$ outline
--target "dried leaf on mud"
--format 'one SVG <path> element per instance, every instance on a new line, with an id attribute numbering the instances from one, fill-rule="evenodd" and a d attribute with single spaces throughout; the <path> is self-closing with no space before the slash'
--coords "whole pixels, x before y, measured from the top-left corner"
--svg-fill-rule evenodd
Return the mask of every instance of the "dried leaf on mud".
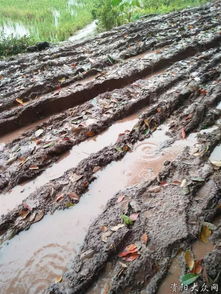
<path id="1" fill-rule="evenodd" d="M 217 167 L 221 167 L 221 161 L 216 161 L 210 160 L 210 161 L 213 165 Z"/>
<path id="2" fill-rule="evenodd" d="M 139 213 L 134 213 L 129 216 L 129 217 L 132 221 L 136 221 L 139 215 Z"/>
<path id="3" fill-rule="evenodd" d="M 32 165 L 28 168 L 31 170 L 38 170 L 39 168 L 39 167 L 35 165 Z"/>
<path id="4" fill-rule="evenodd" d="M 188 273 L 186 274 L 181 277 L 181 281 L 183 285 L 189 285 L 195 282 L 199 277 L 199 275 L 191 273 Z"/>
<path id="5" fill-rule="evenodd" d="M 186 138 L 186 133 L 185 128 L 182 128 L 181 131 L 181 138 L 184 139 Z"/>
<path id="6" fill-rule="evenodd" d="M 187 186 L 187 180 L 185 179 L 183 179 L 180 185 L 181 188 L 183 188 Z"/>
<path id="7" fill-rule="evenodd" d="M 110 231 L 106 231 L 102 233 L 101 236 L 101 240 L 106 243 L 107 242 L 109 237 L 111 236 L 113 232 Z"/>
<path id="8" fill-rule="evenodd" d="M 55 200 L 57 202 L 58 202 L 64 199 L 64 194 L 60 194 L 62 195 L 58 195 Z"/>
<path id="9" fill-rule="evenodd" d="M 26 219 L 30 214 L 30 210 L 24 209 L 20 211 L 19 214 L 22 219 Z"/>
<path id="10" fill-rule="evenodd" d="M 138 252 L 138 248 L 137 248 L 136 244 L 131 244 L 127 246 L 122 252 L 117 255 L 120 257 L 124 257 L 130 254 L 136 253 Z"/>
<path id="11" fill-rule="evenodd" d="M 71 174 L 73 175 L 69 175 L 71 176 L 69 177 L 71 181 L 72 182 L 76 182 L 83 178 L 83 175 L 79 175 L 75 173 Z"/>
<path id="12" fill-rule="evenodd" d="M 148 235 L 146 234 L 148 233 L 144 233 L 141 237 L 140 240 L 142 243 L 146 245 L 149 239 Z"/>
<path id="13" fill-rule="evenodd" d="M 123 260 L 128 261 L 133 261 L 137 259 L 140 255 L 136 253 L 135 253 L 133 254 L 132 254 L 123 258 Z"/>
<path id="14" fill-rule="evenodd" d="M 62 276 L 58 277 L 55 278 L 55 283 L 59 283 L 62 282 Z"/>
<path id="15" fill-rule="evenodd" d="M 96 135 L 95 134 L 93 131 L 88 131 L 88 133 L 87 131 L 85 135 L 88 137 L 92 137 Z"/>
<path id="16" fill-rule="evenodd" d="M 38 129 L 35 133 L 35 137 L 37 137 L 41 136 L 44 132 L 44 130 L 42 129 Z"/>
<path id="17" fill-rule="evenodd" d="M 133 261 L 139 257 L 141 255 L 138 253 L 138 249 L 136 245 L 137 244 L 132 244 L 128 245 L 121 253 L 118 254 L 119 258 L 120 256 L 123 260 L 128 261 Z"/>
<path id="18" fill-rule="evenodd" d="M 95 166 L 93 169 L 93 173 L 95 173 L 101 169 L 101 167 L 99 166 Z"/>
<path id="19" fill-rule="evenodd" d="M 127 264 L 123 263 L 124 262 L 119 262 L 119 263 L 123 268 L 127 268 L 128 267 Z"/>
<path id="20" fill-rule="evenodd" d="M 203 268 L 202 264 L 202 260 L 199 260 L 195 261 L 195 263 L 193 269 L 192 268 L 191 273 L 198 274 L 200 274 L 202 272 Z"/>
<path id="21" fill-rule="evenodd" d="M 112 231 L 116 232 L 117 231 L 121 228 L 125 227 L 125 224 L 119 224 L 110 228 L 111 230 Z"/>
<path id="22" fill-rule="evenodd" d="M 56 143 L 53 142 L 49 142 L 51 143 L 48 143 L 44 145 L 43 146 L 44 149 L 51 147 Z"/>
<path id="23" fill-rule="evenodd" d="M 120 195 L 117 200 L 116 203 L 119 203 L 123 201 L 125 197 L 125 195 Z"/>
<path id="24" fill-rule="evenodd" d="M 110 237 L 111 236 L 113 232 L 111 231 L 107 231 L 101 234 L 101 240 L 106 243 L 108 241 L 108 237 Z"/>
<path id="25" fill-rule="evenodd" d="M 68 197 L 72 200 L 79 201 L 80 198 L 79 195 L 78 195 L 74 192 L 72 192 L 68 194 Z"/>
<path id="26" fill-rule="evenodd" d="M 17 97 L 16 102 L 23 106 L 27 104 L 28 103 L 23 102 L 23 100 L 18 98 Z"/>
<path id="27" fill-rule="evenodd" d="M 212 232 L 208 226 L 207 225 L 203 225 L 201 231 L 200 236 L 200 240 L 205 243 L 208 243 L 209 240 L 207 239 L 211 236 Z"/>
<path id="28" fill-rule="evenodd" d="M 71 202 L 69 202 L 65 204 L 65 207 L 68 208 L 73 207 L 75 204 Z"/>
<path id="29" fill-rule="evenodd" d="M 192 252 L 189 250 L 187 250 L 184 254 L 184 256 L 185 262 L 189 270 L 192 270 L 195 264 L 194 258 Z"/>
<path id="30" fill-rule="evenodd" d="M 101 226 L 100 229 L 102 232 L 106 232 L 108 229 L 108 227 L 106 226 Z"/>
<path id="31" fill-rule="evenodd" d="M 198 177 L 192 177 L 191 180 L 195 182 L 203 182 L 206 180 L 204 178 Z"/>
<path id="32" fill-rule="evenodd" d="M 159 186 L 154 186 L 148 189 L 149 194 L 150 193 L 157 193 L 161 191 L 161 187 Z"/>
<path id="33" fill-rule="evenodd" d="M 41 210 L 39 211 L 35 214 L 35 216 L 33 220 L 34 223 L 39 222 L 44 216 L 44 211 Z"/>

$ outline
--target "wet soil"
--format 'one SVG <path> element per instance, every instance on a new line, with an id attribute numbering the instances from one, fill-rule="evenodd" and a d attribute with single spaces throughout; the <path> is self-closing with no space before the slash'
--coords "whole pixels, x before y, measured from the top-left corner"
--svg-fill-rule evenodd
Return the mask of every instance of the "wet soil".
<path id="1" fill-rule="evenodd" d="M 1 272 L 0 287 L 3 294 L 66 294 L 108 294 L 171 294 L 171 284 L 180 284 L 180 278 L 188 272 L 182 253 L 191 249 L 196 259 L 201 259 L 203 270 L 196 281 L 198 293 L 203 293 L 203 282 L 207 285 L 211 294 L 217 293 L 214 284 L 221 288 L 221 281 L 219 276 L 221 260 L 220 245 L 220 224 L 216 217 L 220 215 L 221 195 L 221 111 L 220 107 L 221 95 L 220 45 L 221 41 L 221 1 L 215 1 L 201 7 L 159 16 L 152 16 L 98 35 L 93 39 L 75 44 L 66 42 L 42 52 L 21 55 L 0 62 L 0 192 L 0 266 Z M 208 243 L 203 243 L 200 236 L 203 227 L 208 224 L 213 226 Z M 125 259 L 120 253 L 130 244 L 137 249 Z M 179 292 L 191 294 L 190 288 Z"/>

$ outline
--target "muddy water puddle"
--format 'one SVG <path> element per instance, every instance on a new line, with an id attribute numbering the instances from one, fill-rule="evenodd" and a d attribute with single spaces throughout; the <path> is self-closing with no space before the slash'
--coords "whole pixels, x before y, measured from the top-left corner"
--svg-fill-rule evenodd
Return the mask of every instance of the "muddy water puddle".
<path id="1" fill-rule="evenodd" d="M 217 146 L 216 146 L 211 154 L 209 159 L 211 160 L 209 161 L 216 163 L 220 163 L 221 161 L 221 144 Z"/>
<path id="2" fill-rule="evenodd" d="M 171 293 L 181 294 L 180 285 L 181 287 L 180 278 L 183 273 L 182 274 L 181 265 L 180 267 L 181 262 L 180 260 L 182 257 L 183 253 L 181 253 L 174 259 L 172 263 L 167 276 L 161 285 L 157 293 L 158 294 L 173 294 Z M 192 250 L 195 260 L 199 260 L 203 259 L 206 255 L 214 249 L 214 245 L 210 242 L 206 243 L 200 242 L 202 241 L 197 241 L 192 245 Z M 146 294 L 145 290 L 142 294 Z"/>
<path id="3" fill-rule="evenodd" d="M 79 162 L 87 157 L 91 154 L 97 152 L 105 147 L 115 143 L 117 139 L 119 134 L 124 132 L 127 130 L 131 130 L 138 120 L 137 115 L 134 114 L 124 119 L 118 121 L 111 126 L 104 132 L 94 138 L 93 138 L 73 147 L 69 152 L 56 163 L 54 164 L 35 179 L 23 185 L 19 185 L 14 188 L 9 192 L 1 195 L 0 200 L 0 215 L 7 213 L 10 210 L 14 208 L 19 204 L 33 192 L 38 188 L 46 184 L 51 180 L 59 177 L 63 175 L 63 173 L 69 169 L 76 167 Z"/>
<path id="4" fill-rule="evenodd" d="M 11 142 L 23 134 L 27 133 L 27 132 L 32 130 L 39 125 L 47 121 L 49 119 L 47 118 L 40 120 L 31 124 L 30 124 L 27 126 L 20 128 L 15 131 L 14 131 L 9 134 L 5 135 L 1 137 L 0 138 L 0 145 L 3 144 L 7 144 Z"/>
<path id="5" fill-rule="evenodd" d="M 136 144 L 133 151 L 128 153 L 121 161 L 113 162 L 105 168 L 97 172 L 97 178 L 89 187 L 89 191 L 83 195 L 79 203 L 75 206 L 67 210 L 61 211 L 57 211 L 52 215 L 48 215 L 40 222 L 34 225 L 27 231 L 21 233 L 8 242 L 4 244 L 0 251 L 0 285 L 4 294 L 11 294 L 16 288 L 16 294 L 39 294 L 51 283 L 67 269 L 66 265 L 71 258 L 74 257 L 79 250 L 89 226 L 92 222 L 103 210 L 108 200 L 114 196 L 118 191 L 129 186 L 154 177 L 161 169 L 165 160 L 171 160 L 175 158 L 177 154 L 181 152 L 182 148 L 188 144 L 187 140 L 182 140 L 180 150 L 178 142 L 172 146 L 161 149 L 160 145 L 168 139 L 165 135 L 166 126 L 155 132 L 152 137 Z M 190 145 L 194 141 L 191 138 Z"/>

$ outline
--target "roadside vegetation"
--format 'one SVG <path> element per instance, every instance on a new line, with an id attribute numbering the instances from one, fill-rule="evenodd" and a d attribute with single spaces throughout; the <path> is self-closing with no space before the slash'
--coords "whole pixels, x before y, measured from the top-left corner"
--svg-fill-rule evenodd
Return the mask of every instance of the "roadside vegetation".
<path id="1" fill-rule="evenodd" d="M 189 7 L 197 6 L 207 2 L 209 2 L 204 0 L 143 0 L 98 0 L 93 11 L 94 18 L 99 20 L 99 25 L 100 29 L 108 30 L 116 26 L 118 26 L 138 19 L 142 16 L 146 15 L 167 13 Z"/>
<path id="2" fill-rule="evenodd" d="M 144 15 L 153 14 L 164 13 L 188 7 L 199 5 L 206 2 L 205 0 L 113 0 L 22 0 L 18 1 L 12 0 L 0 0 L 0 57 L 13 55 L 25 51 L 27 47 L 41 41 L 56 42 L 65 40 L 75 32 L 88 24 L 94 19 L 98 19 L 98 27 L 99 31 L 108 30 L 112 28 L 137 19 Z M 17 32 L 13 35 L 13 30 Z"/>

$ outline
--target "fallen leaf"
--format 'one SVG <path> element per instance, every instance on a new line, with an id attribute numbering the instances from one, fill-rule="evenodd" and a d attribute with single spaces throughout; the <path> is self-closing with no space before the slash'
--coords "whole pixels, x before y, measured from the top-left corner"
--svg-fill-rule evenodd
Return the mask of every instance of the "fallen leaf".
<path id="1" fill-rule="evenodd" d="M 65 207 L 68 208 L 73 207 L 75 204 L 71 202 L 69 202 L 65 204 Z"/>
<path id="2" fill-rule="evenodd" d="M 120 216 L 122 217 L 121 218 L 126 225 L 132 225 L 133 223 L 134 222 L 130 219 L 131 218 L 124 214 Z"/>
<path id="3" fill-rule="evenodd" d="M 68 197 L 72 200 L 79 201 L 80 198 L 79 195 L 78 195 L 74 192 L 72 192 L 68 194 Z"/>
<path id="4" fill-rule="evenodd" d="M 23 102 L 23 100 L 18 98 L 17 97 L 16 102 L 23 106 L 27 104 L 28 103 Z"/>
<path id="5" fill-rule="evenodd" d="M 146 245 L 149 239 L 148 235 L 145 233 L 141 236 L 140 240 L 142 243 Z"/>
<path id="6" fill-rule="evenodd" d="M 203 182 L 206 180 L 204 178 L 198 177 L 192 177 L 191 180 L 195 182 Z"/>
<path id="7" fill-rule="evenodd" d="M 58 202 L 64 199 L 64 194 L 60 194 L 62 195 L 58 195 L 55 200 L 57 202 Z"/>
<path id="8" fill-rule="evenodd" d="M 113 231 L 116 232 L 117 231 L 121 228 L 126 226 L 124 225 L 126 224 L 119 224 L 110 228 L 112 232 Z"/>
<path id="9" fill-rule="evenodd" d="M 122 202 L 125 197 L 125 195 L 120 195 L 122 196 L 119 196 L 116 202 L 118 203 Z"/>
<path id="10" fill-rule="evenodd" d="M 129 146 L 125 144 L 122 148 L 123 151 L 126 152 L 130 150 L 130 147 Z"/>
<path id="11" fill-rule="evenodd" d="M 202 272 L 203 268 L 202 264 L 202 260 L 199 260 L 195 261 L 195 263 L 193 269 L 192 268 L 191 273 L 198 274 L 200 274 Z"/>
<path id="12" fill-rule="evenodd" d="M 51 143 L 48 143 L 44 145 L 43 146 L 44 149 L 51 147 L 56 143 L 53 142 L 49 142 Z"/>
<path id="13" fill-rule="evenodd" d="M 203 95 L 209 94 L 208 93 L 208 91 L 204 89 L 200 88 L 199 90 L 198 88 L 199 93 Z"/>
<path id="14" fill-rule="evenodd" d="M 93 131 L 88 131 L 88 133 L 87 131 L 85 135 L 88 137 L 92 137 L 96 135 L 95 134 Z"/>
<path id="15" fill-rule="evenodd" d="M 105 226 L 101 226 L 100 229 L 102 232 L 105 232 L 109 229 Z"/>
<path id="16" fill-rule="evenodd" d="M 33 222 L 35 223 L 41 220 L 44 216 L 44 211 L 40 210 L 38 212 L 37 211 L 34 219 Z"/>
<path id="17" fill-rule="evenodd" d="M 210 160 L 210 161 L 213 165 L 217 167 L 221 167 L 221 161 L 216 161 Z"/>
<path id="18" fill-rule="evenodd" d="M 150 188 L 149 187 L 148 192 L 153 193 L 157 193 L 161 191 L 161 187 L 159 186 L 154 186 Z"/>
<path id="19" fill-rule="evenodd" d="M 89 182 L 86 180 L 81 183 L 82 185 L 82 187 L 87 188 L 89 186 Z"/>
<path id="20" fill-rule="evenodd" d="M 140 255 L 141 254 L 135 253 L 133 254 L 128 255 L 130 256 L 123 257 L 123 260 L 128 261 L 133 261 L 137 259 Z"/>
<path id="21" fill-rule="evenodd" d="M 71 181 L 72 182 L 76 182 L 83 178 L 83 175 L 79 175 L 75 173 L 74 173 L 69 176 L 69 177 Z"/>
<path id="22" fill-rule="evenodd" d="M 58 277 L 55 278 L 55 283 L 59 283 L 62 282 L 62 276 Z"/>
<path id="23" fill-rule="evenodd" d="M 131 214 L 129 218 L 133 221 L 136 221 L 139 215 L 139 213 L 134 213 L 132 214 Z"/>
<path id="24" fill-rule="evenodd" d="M 172 183 L 172 184 L 177 185 L 181 185 L 181 182 L 177 180 L 174 180 Z"/>
<path id="25" fill-rule="evenodd" d="M 181 277 L 181 281 L 183 285 L 189 285 L 195 282 L 199 277 L 199 275 L 191 273 L 188 273 L 186 274 Z"/>
<path id="26" fill-rule="evenodd" d="M 38 170 L 39 168 L 39 167 L 35 165 L 32 165 L 28 168 L 31 170 Z"/>
<path id="27" fill-rule="evenodd" d="M 184 256 L 185 262 L 189 270 L 192 270 L 195 264 L 194 258 L 192 252 L 189 250 L 187 250 L 184 254 Z"/>
<path id="28" fill-rule="evenodd" d="M 112 234 L 112 232 L 111 231 L 107 231 L 101 234 L 101 240 L 106 243 L 108 240 L 108 236 L 109 238 Z"/>
<path id="29" fill-rule="evenodd" d="M 181 131 L 181 138 L 184 139 L 186 138 L 186 133 L 184 128 L 182 128 Z"/>
<path id="30" fill-rule="evenodd" d="M 185 179 L 183 179 L 180 185 L 181 188 L 183 188 L 187 186 L 187 180 Z"/>
<path id="31" fill-rule="evenodd" d="M 128 267 L 127 264 L 123 263 L 124 262 L 119 261 L 119 263 L 123 268 L 127 268 Z"/>
<path id="32" fill-rule="evenodd" d="M 94 254 L 95 252 L 93 251 L 95 250 L 89 249 L 88 250 L 84 252 L 80 255 L 80 259 L 83 260 L 91 258 Z"/>
<path id="33" fill-rule="evenodd" d="M 93 173 L 95 173 L 101 169 L 101 167 L 99 166 L 95 166 L 93 169 Z"/>
<path id="34" fill-rule="evenodd" d="M 127 246 L 122 252 L 118 254 L 119 257 L 123 257 L 127 256 L 131 254 L 137 253 L 138 252 L 138 248 L 137 248 L 136 244 L 131 244 Z"/>
<path id="35" fill-rule="evenodd" d="M 44 130 L 42 129 L 38 129 L 35 133 L 35 137 L 37 137 L 41 136 L 44 132 Z"/>
<path id="36" fill-rule="evenodd" d="M 165 181 L 161 181 L 160 184 L 160 186 L 167 186 L 169 184 Z"/>
<path id="37" fill-rule="evenodd" d="M 26 219 L 30 214 L 30 210 L 24 209 L 20 211 L 19 210 L 19 214 L 22 219 Z"/>
<path id="38" fill-rule="evenodd" d="M 60 83 L 64 83 L 66 80 L 66 78 L 64 77 L 58 80 Z"/>
<path id="39" fill-rule="evenodd" d="M 211 236 L 212 232 L 207 225 L 203 225 L 201 231 L 200 236 L 200 240 L 205 243 L 208 243 L 209 240 L 207 239 Z"/>
<path id="40" fill-rule="evenodd" d="M 211 231 L 213 231 L 217 229 L 217 226 L 211 223 L 207 222 L 203 222 L 202 225 L 204 225 L 208 227 Z"/>

